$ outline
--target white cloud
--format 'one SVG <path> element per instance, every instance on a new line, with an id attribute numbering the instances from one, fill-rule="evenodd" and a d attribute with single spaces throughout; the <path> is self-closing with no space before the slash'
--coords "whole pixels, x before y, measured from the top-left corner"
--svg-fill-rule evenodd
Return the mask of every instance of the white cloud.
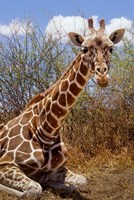
<path id="1" fill-rule="evenodd" d="M 32 24 L 27 21 L 21 21 L 17 18 L 13 20 L 7 25 L 5 24 L 1 24 L 0 22 L 0 34 L 4 35 L 9 36 L 13 34 L 17 34 L 16 33 L 19 35 L 24 35 L 26 31 L 30 31 L 31 33 L 32 28 Z"/>
<path id="2" fill-rule="evenodd" d="M 52 36 L 51 37 L 54 39 L 58 39 L 60 35 L 62 41 L 65 42 L 67 41 L 67 33 L 72 31 L 77 32 L 80 34 L 84 34 L 85 26 L 87 26 L 86 20 L 83 18 L 79 16 L 71 16 L 65 17 L 61 15 L 57 16 L 56 16 L 52 18 L 49 22 L 47 28 L 46 26 L 45 34 L 46 32 L 46 37 Z"/>
<path id="3" fill-rule="evenodd" d="M 45 30 L 46 37 L 47 39 L 50 35 L 53 39 L 59 39 L 59 37 L 61 37 L 61 41 L 64 43 L 68 41 L 68 38 L 67 33 L 73 31 L 71 32 L 76 32 L 82 35 L 86 35 L 88 34 L 88 30 L 87 19 L 85 19 L 79 16 L 69 16 L 65 17 L 61 15 L 57 16 L 54 16 L 49 22 Z M 133 22 L 131 20 L 124 17 L 120 17 L 122 18 L 114 18 L 107 23 L 109 24 L 106 24 L 106 31 L 109 36 L 114 30 L 121 28 L 131 29 L 132 28 L 132 24 Z M 99 27 L 99 23 L 98 16 L 92 16 L 92 17 L 94 21 L 94 26 L 97 30 Z M 132 35 L 127 31 L 126 30 L 125 36 L 129 39 L 131 39 Z"/>

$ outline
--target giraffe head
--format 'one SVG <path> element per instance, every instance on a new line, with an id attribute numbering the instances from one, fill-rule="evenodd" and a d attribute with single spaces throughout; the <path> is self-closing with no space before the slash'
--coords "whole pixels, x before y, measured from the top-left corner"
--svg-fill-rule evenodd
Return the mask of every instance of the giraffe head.
<path id="1" fill-rule="evenodd" d="M 81 53 L 83 57 L 83 60 L 88 63 L 89 69 L 90 70 L 94 73 L 98 84 L 103 87 L 106 87 L 108 84 L 109 78 L 110 60 L 110 56 L 112 52 L 113 48 L 113 46 L 119 42 L 122 38 L 125 32 L 125 29 L 120 29 L 116 30 L 108 36 L 105 33 L 105 21 L 104 19 L 100 20 L 100 26 L 99 30 L 95 30 L 93 25 L 93 21 L 92 19 L 88 19 L 89 35 L 84 38 L 80 35 L 76 33 L 72 32 L 68 33 L 69 36 L 73 44 L 77 46 L 81 47 Z"/>

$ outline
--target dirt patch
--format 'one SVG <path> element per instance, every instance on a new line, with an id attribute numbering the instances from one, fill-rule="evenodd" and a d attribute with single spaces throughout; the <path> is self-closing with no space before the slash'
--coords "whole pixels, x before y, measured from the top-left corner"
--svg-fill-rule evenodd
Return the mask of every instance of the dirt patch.
<path id="1" fill-rule="evenodd" d="M 42 195 L 41 200 L 69 200 L 133 200 L 134 198 L 134 170 L 131 168 L 119 170 L 112 169 L 106 168 L 100 168 L 102 169 L 98 169 L 88 172 L 90 173 L 86 175 L 88 179 L 88 185 L 84 188 L 78 191 L 71 194 L 71 195 L 67 194 L 61 195 L 60 194 L 55 192 L 55 193 L 50 189 L 45 190 Z M 17 200 L 18 198 L 11 195 L 6 194 L 2 192 L 1 193 L 0 200 Z M 25 200 L 32 200 L 29 198 L 25 198 Z"/>
<path id="2" fill-rule="evenodd" d="M 92 200 L 108 200 L 106 199 L 113 200 L 130 200 L 134 199 L 134 171 L 131 169 L 121 170 L 123 171 L 116 170 L 102 169 L 98 171 L 93 173 L 92 177 L 90 179 L 88 189 L 90 191 L 90 195 L 89 192 L 88 192 L 87 199 Z"/>

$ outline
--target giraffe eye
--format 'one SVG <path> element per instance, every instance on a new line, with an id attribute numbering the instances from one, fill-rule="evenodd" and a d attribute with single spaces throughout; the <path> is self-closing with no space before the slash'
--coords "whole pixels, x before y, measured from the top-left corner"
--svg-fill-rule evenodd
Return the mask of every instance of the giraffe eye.
<path id="1" fill-rule="evenodd" d="M 81 50 L 84 54 L 88 52 L 88 47 L 84 46 L 83 47 L 82 45 Z"/>

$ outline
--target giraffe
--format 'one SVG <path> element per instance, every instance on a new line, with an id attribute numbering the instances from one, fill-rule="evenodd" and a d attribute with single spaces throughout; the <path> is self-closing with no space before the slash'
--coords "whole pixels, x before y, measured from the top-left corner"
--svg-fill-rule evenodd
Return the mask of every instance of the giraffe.
<path id="1" fill-rule="evenodd" d="M 72 43 L 80 48 L 80 51 L 74 60 L 65 71 L 61 77 L 56 83 L 43 93 L 39 94 L 30 101 L 20 115 L 10 121 L 6 124 L 1 126 L 0 133 L 0 189 L 9 193 L 14 194 L 19 197 L 28 196 L 34 196 L 39 197 L 41 194 L 44 187 L 48 186 L 61 191 L 72 191 L 87 184 L 87 179 L 82 175 L 74 173 L 67 168 L 66 165 L 68 153 L 60 133 L 60 128 L 63 121 L 76 101 L 79 95 L 92 75 L 95 75 L 98 84 L 102 87 L 107 87 L 109 80 L 110 58 L 114 44 L 119 43 L 125 33 L 125 29 L 120 29 L 116 30 L 108 37 L 105 33 L 105 19 L 100 20 L 100 28 L 96 31 L 93 25 L 93 19 L 89 18 L 88 23 L 89 33 L 87 37 L 83 37 L 77 33 L 71 32 L 68 35 Z"/>
<path id="2" fill-rule="evenodd" d="M 1 125 L 0 123 L 0 128 L 1 130 L 4 126 L 3 122 Z"/>

